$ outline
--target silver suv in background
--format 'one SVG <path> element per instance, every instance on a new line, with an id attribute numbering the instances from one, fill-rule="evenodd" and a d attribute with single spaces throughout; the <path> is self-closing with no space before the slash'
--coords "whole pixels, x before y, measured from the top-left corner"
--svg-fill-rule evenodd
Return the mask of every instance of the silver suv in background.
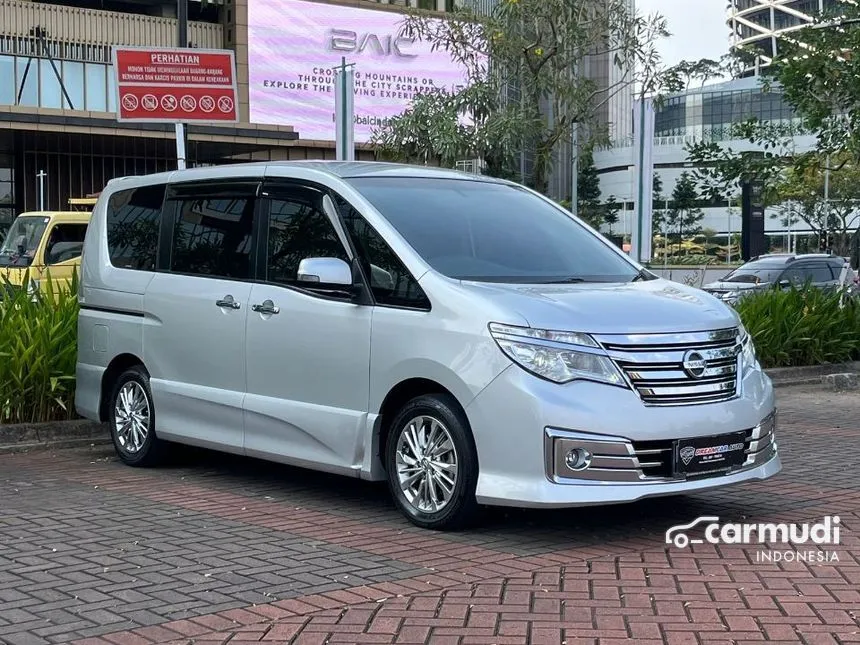
<path id="1" fill-rule="evenodd" d="M 848 262 L 845 258 L 828 254 L 770 254 L 757 257 L 745 264 L 735 269 L 719 280 L 702 286 L 703 290 L 712 294 L 729 304 L 734 305 L 745 295 L 770 288 L 787 288 L 793 285 L 798 286 L 808 283 L 815 287 L 825 290 L 832 290 L 845 287 L 853 290 L 855 275 Z"/>
<path id="2" fill-rule="evenodd" d="M 129 465 L 152 465 L 173 441 L 373 480 L 387 480 L 397 506 L 415 525 L 450 529 L 474 518 L 477 504 L 549 507 L 596 505 L 691 492 L 769 478 L 781 470 L 775 437 L 776 416 L 772 384 L 757 363 L 752 342 L 734 310 L 702 291 L 657 278 L 565 210 L 539 194 L 509 182 L 445 170 L 377 163 L 285 162 L 187 170 L 111 181 L 101 194 L 86 237 L 81 280 L 76 406 L 83 417 L 108 422 L 118 456 Z"/>

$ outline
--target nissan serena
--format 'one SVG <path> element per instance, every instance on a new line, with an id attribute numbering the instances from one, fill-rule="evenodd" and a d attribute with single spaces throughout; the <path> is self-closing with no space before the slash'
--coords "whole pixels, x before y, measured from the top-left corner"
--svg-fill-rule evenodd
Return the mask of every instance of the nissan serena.
<path id="1" fill-rule="evenodd" d="M 371 480 L 387 480 L 397 506 L 415 525 L 438 529 L 455 527 L 474 517 L 477 506 L 568 507 L 626 502 L 648 497 L 681 494 L 768 478 L 782 470 L 775 437 L 776 416 L 772 384 L 757 362 L 753 343 L 734 310 L 705 292 L 657 278 L 557 204 L 518 184 L 454 171 L 382 163 L 309 161 L 231 165 L 112 180 L 98 198 L 85 240 L 81 282 L 76 407 L 84 417 L 108 423 L 118 457 L 130 466 L 154 465 L 173 441 Z"/>

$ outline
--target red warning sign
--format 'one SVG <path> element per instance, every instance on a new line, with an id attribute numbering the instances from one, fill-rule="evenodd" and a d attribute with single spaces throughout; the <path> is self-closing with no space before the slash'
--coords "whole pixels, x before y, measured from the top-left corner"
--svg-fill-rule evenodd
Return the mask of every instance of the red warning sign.
<path id="1" fill-rule="evenodd" d="M 113 51 L 114 60 L 113 65 L 117 91 L 118 121 L 180 122 L 214 122 L 229 123 L 238 121 L 234 53 L 228 50 L 206 50 L 190 48 L 142 48 L 116 47 Z"/>

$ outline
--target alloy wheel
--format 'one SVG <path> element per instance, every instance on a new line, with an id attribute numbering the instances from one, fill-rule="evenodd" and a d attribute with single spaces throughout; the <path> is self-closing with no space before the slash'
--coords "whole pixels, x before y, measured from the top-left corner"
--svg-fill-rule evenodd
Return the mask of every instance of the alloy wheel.
<path id="1" fill-rule="evenodd" d="M 124 452 L 128 454 L 135 454 L 140 451 L 146 441 L 150 426 L 150 404 L 146 393 L 143 387 L 135 381 L 129 381 L 122 386 L 117 396 L 114 410 L 117 441 Z"/>
<path id="2" fill-rule="evenodd" d="M 422 415 L 414 418 L 405 424 L 399 436 L 395 455 L 398 482 L 405 499 L 417 510 L 424 513 L 435 513 L 446 507 L 454 496 L 458 477 L 458 456 L 451 433 L 443 423 L 434 417 Z"/>

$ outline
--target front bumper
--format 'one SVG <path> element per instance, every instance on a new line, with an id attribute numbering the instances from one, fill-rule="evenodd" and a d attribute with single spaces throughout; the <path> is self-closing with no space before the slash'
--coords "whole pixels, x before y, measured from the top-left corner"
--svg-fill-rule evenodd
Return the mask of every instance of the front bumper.
<path id="1" fill-rule="evenodd" d="M 631 390 L 588 382 L 576 382 L 563 386 L 538 379 L 512 365 L 475 399 L 467 410 L 477 445 L 479 472 L 476 494 L 479 504 L 555 508 L 622 503 L 651 497 L 691 493 L 774 476 L 782 469 L 777 445 L 774 397 L 771 382 L 760 370 L 754 370 L 743 379 L 740 396 L 734 399 L 710 404 L 669 407 L 648 407 Z M 687 479 L 673 476 L 671 443 L 676 439 L 727 434 L 746 431 L 745 461 L 736 471 Z M 593 456 L 587 469 L 575 472 L 566 466 L 565 456 L 572 447 L 586 447 Z"/>

